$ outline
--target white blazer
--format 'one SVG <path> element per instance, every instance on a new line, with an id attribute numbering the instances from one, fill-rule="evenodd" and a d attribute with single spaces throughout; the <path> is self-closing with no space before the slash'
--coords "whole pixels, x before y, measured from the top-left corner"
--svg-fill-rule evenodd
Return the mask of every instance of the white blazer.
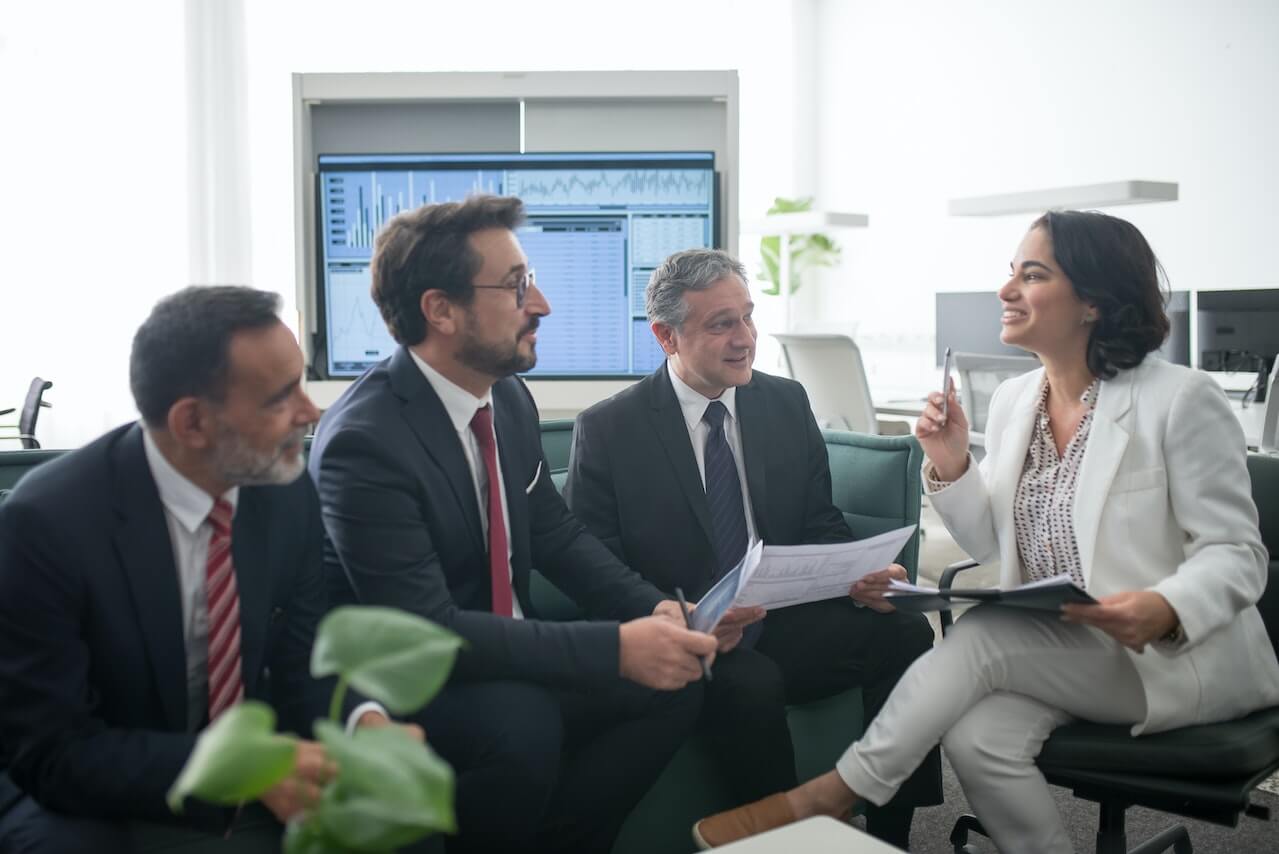
<path id="1" fill-rule="evenodd" d="M 1149 357 L 1139 366 L 1102 381 L 1073 504 L 1074 528 L 1088 591 L 1098 597 L 1146 588 L 1163 594 L 1179 616 L 1188 640 L 1183 646 L 1149 645 L 1143 654 L 1128 652 L 1142 680 L 1147 702 L 1146 718 L 1133 727 L 1134 734 L 1231 719 L 1279 703 L 1279 665 L 1255 604 L 1267 584 L 1268 556 L 1259 534 L 1257 510 L 1251 496 L 1244 435 L 1220 387 L 1206 374 Z M 992 398 L 987 423 L 985 460 L 929 498 L 959 545 L 976 560 L 1001 562 L 1001 588 L 1023 583 L 1014 527 L 1014 500 L 1035 421 L 1043 368 L 1002 383 Z"/>

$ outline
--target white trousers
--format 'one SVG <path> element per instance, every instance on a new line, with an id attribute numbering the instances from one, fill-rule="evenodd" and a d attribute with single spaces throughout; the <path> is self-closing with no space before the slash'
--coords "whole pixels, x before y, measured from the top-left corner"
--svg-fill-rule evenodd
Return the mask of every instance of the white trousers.
<path id="1" fill-rule="evenodd" d="M 975 813 L 1003 854 L 1054 854 L 1074 851 L 1046 783 L 1033 762 L 1053 729 L 1076 718 L 1107 724 L 1131 724 L 1145 718 L 1146 703 L 1139 677 L 1121 644 L 1096 629 L 1063 622 L 1058 616 L 982 605 L 965 614 L 942 642 L 910 667 L 862 738 L 848 749 L 835 766 L 842 779 L 856 794 L 882 806 L 935 745 L 940 741 Z"/>

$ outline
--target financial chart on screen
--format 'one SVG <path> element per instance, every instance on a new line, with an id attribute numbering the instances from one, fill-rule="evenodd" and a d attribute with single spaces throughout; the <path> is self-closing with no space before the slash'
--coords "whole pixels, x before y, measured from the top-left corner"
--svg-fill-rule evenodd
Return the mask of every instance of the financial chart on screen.
<path id="1" fill-rule="evenodd" d="M 461 200 L 478 192 L 520 196 L 526 205 L 527 221 L 518 236 L 553 311 L 538 330 L 538 363 L 529 376 L 581 378 L 643 375 L 658 367 L 664 356 L 645 318 L 644 291 L 651 273 L 666 256 L 681 249 L 713 247 L 716 233 L 715 176 L 712 152 L 651 152 L 647 153 L 588 153 L 369 155 L 320 155 L 319 189 L 322 298 L 328 376 L 354 377 L 392 353 L 396 347 L 370 295 L 370 262 L 377 232 L 395 214 L 429 203 Z"/>

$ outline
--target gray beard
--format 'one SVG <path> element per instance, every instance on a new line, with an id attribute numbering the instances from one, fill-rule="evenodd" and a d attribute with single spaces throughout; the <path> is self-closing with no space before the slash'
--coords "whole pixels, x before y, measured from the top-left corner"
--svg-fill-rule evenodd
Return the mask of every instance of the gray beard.
<path id="1" fill-rule="evenodd" d="M 258 451 L 250 447 L 233 431 L 228 428 L 220 428 L 219 442 L 213 451 L 212 465 L 219 478 L 225 482 L 240 486 L 285 485 L 294 482 L 305 469 L 305 461 L 301 453 L 293 460 L 285 456 L 284 445 L 301 442 L 305 434 L 305 429 L 299 429 L 292 434 L 273 452 Z"/>

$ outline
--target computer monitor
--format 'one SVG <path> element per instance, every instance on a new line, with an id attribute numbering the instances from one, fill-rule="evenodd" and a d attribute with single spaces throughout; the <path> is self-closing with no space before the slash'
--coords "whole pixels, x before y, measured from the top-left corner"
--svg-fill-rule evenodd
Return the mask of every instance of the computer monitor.
<path id="1" fill-rule="evenodd" d="M 1027 356 L 1027 351 L 1003 344 L 1000 339 L 1001 329 L 1001 302 L 996 291 L 936 293 L 936 367 L 942 367 L 945 349 L 949 346 L 953 351 L 989 355 Z"/>
<path id="2" fill-rule="evenodd" d="M 1198 291 L 1197 325 L 1201 369 L 1217 371 L 1257 371 L 1261 360 L 1275 357 L 1279 352 L 1279 289 L 1258 289 L 1254 290 Z"/>
<path id="3" fill-rule="evenodd" d="M 315 360 L 331 378 L 354 377 L 391 354 L 396 347 L 371 299 L 369 265 L 377 232 L 395 214 L 425 204 L 460 199 L 477 192 L 519 196 L 529 216 L 518 236 L 554 312 L 539 329 L 538 364 L 529 374 L 538 378 L 622 378 L 646 375 L 665 358 L 645 318 L 644 291 L 654 267 L 675 250 L 718 246 L 714 157 L 712 152 L 645 152 L 641 153 L 542 153 L 508 154 L 319 155 L 320 274 L 318 306 L 322 315 L 314 351 L 325 355 Z"/>
<path id="4" fill-rule="evenodd" d="M 949 346 L 953 351 L 989 355 L 1025 356 L 1027 351 L 1003 343 L 1000 339 L 1002 328 L 1000 318 L 1002 307 L 996 291 L 941 293 L 936 293 L 936 322 L 935 363 L 941 367 L 945 348 Z M 1166 307 L 1170 323 L 1170 334 L 1158 352 L 1165 359 L 1176 364 L 1190 366 L 1190 301 L 1188 291 L 1172 291 Z"/>
<path id="5" fill-rule="evenodd" d="M 1201 368 L 1210 371 L 1256 373 L 1255 395 L 1258 402 L 1265 402 L 1269 375 L 1279 353 L 1279 289 L 1253 289 L 1249 290 L 1201 291 L 1197 294 L 1197 326 Z"/>

